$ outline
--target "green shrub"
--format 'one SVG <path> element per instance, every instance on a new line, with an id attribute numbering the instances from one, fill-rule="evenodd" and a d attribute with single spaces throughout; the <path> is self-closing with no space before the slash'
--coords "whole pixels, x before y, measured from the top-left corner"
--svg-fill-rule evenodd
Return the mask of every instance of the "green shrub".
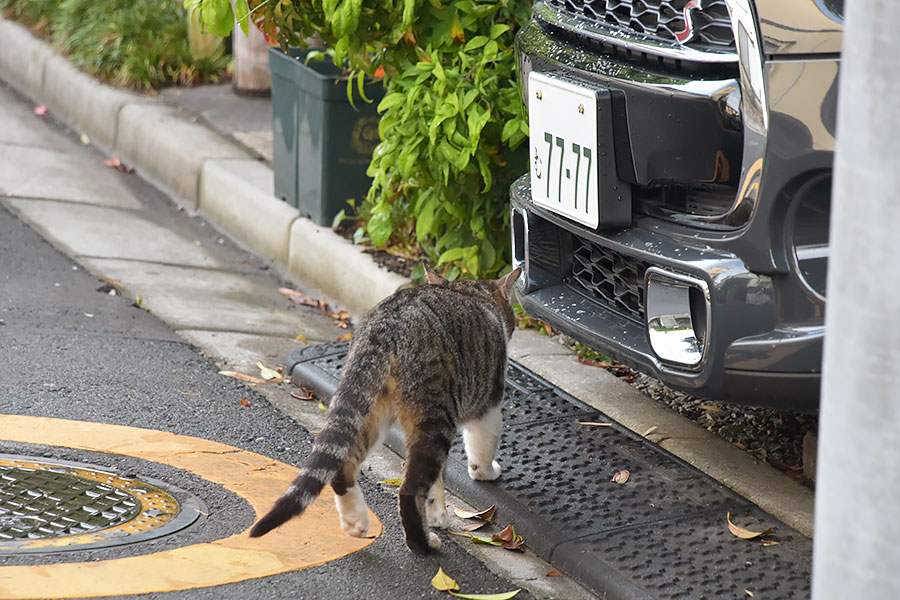
<path id="1" fill-rule="evenodd" d="M 206 58 L 192 58 L 188 38 L 188 29 L 186 12 L 178 0 L 133 0 L 125 3 L 115 0 L 62 0 L 53 19 L 53 40 L 76 66 L 113 84 L 147 89 L 176 84 L 189 84 L 201 81 L 216 80 L 228 65 L 230 59 L 221 52 Z"/>
<path id="2" fill-rule="evenodd" d="M 530 0 L 307 0 L 300 2 L 284 0 L 236 0 L 238 16 L 250 13 L 250 19 L 271 39 L 285 47 L 303 44 L 305 38 L 318 33 L 335 52 L 335 61 L 361 73 L 385 72 L 386 97 L 382 102 L 381 143 L 376 149 L 368 172 L 375 179 L 365 204 L 357 208 L 365 226 L 359 231 L 377 246 L 400 244 L 414 251 L 420 249 L 437 263 L 448 266 L 447 276 L 492 276 L 509 265 L 508 185 L 514 177 L 526 170 L 525 152 L 518 151 L 528 132 L 515 81 L 514 33 L 530 17 Z M 197 0 L 201 17 L 211 30 L 225 36 L 231 14 L 228 0 Z"/>
<path id="3" fill-rule="evenodd" d="M 422 37 L 429 44 L 386 53 L 399 72 L 387 81 L 387 93 L 379 108 L 384 111 L 380 126 L 382 141 L 376 150 L 368 173 L 375 178 L 362 213 L 368 218 L 364 227 L 375 246 L 387 244 L 392 234 L 399 243 L 416 243 L 437 265 L 452 265 L 446 274 L 453 279 L 457 276 L 494 276 L 509 264 L 509 231 L 508 190 L 513 178 L 527 170 L 527 154 L 517 150 L 528 132 L 516 84 L 511 24 L 528 18 L 528 5 L 480 4 L 459 0 L 440 9 L 430 7 L 418 21 Z"/>
<path id="4" fill-rule="evenodd" d="M 35 29 L 40 32 L 44 32 L 49 24 L 50 15 L 54 15 L 61 0 L 0 0 L 0 9 L 6 17 L 19 22 L 28 27 Z"/>

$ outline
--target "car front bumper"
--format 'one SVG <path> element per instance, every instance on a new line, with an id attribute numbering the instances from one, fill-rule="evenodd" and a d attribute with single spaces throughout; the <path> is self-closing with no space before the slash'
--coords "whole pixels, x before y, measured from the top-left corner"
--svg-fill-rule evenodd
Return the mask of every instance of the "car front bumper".
<path id="1" fill-rule="evenodd" d="M 670 387 L 692 394 L 737 403 L 815 409 L 820 382 L 819 364 L 824 334 L 824 327 L 784 327 L 779 316 L 780 277 L 750 272 L 739 257 L 701 242 L 691 244 L 652 218 L 638 218 L 631 227 L 603 232 L 580 227 L 532 203 L 529 177 L 519 179 L 511 188 L 511 214 L 514 266 L 524 267 L 517 289 L 521 305 L 530 314 L 607 355 L 654 376 Z M 674 292 L 674 296 L 653 290 L 661 287 Z"/>

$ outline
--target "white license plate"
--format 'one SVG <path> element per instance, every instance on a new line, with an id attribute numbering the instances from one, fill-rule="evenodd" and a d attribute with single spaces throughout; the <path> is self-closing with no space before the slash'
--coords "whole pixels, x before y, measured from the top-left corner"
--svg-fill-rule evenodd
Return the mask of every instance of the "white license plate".
<path id="1" fill-rule="evenodd" d="M 595 229 L 599 223 L 597 148 L 597 97 L 594 91 L 532 71 L 529 76 L 530 167 L 532 199 L 536 204 Z"/>

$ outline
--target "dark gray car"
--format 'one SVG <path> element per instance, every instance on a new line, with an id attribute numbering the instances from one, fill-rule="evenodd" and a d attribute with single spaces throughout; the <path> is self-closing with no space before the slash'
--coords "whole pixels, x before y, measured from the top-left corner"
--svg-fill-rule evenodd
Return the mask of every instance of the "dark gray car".
<path id="1" fill-rule="evenodd" d="M 524 309 L 582 342 L 688 393 L 733 402 L 810 409 L 818 404 L 823 339 L 830 197 L 842 26 L 842 0 L 538 0 L 531 21 L 517 36 L 520 76 L 531 127 L 531 169 L 511 189 L 514 264 L 525 267 L 518 289 Z"/>

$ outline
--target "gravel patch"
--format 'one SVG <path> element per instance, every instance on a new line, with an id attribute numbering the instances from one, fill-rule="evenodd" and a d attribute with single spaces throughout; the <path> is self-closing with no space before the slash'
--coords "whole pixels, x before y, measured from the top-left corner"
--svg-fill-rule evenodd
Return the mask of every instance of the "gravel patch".
<path id="1" fill-rule="evenodd" d="M 670 389 L 654 378 L 638 372 L 629 383 L 650 397 L 676 411 L 713 433 L 812 488 L 812 479 L 804 474 L 804 439 L 813 440 L 817 430 L 818 413 L 802 413 L 766 407 L 749 407 L 701 399 Z"/>

